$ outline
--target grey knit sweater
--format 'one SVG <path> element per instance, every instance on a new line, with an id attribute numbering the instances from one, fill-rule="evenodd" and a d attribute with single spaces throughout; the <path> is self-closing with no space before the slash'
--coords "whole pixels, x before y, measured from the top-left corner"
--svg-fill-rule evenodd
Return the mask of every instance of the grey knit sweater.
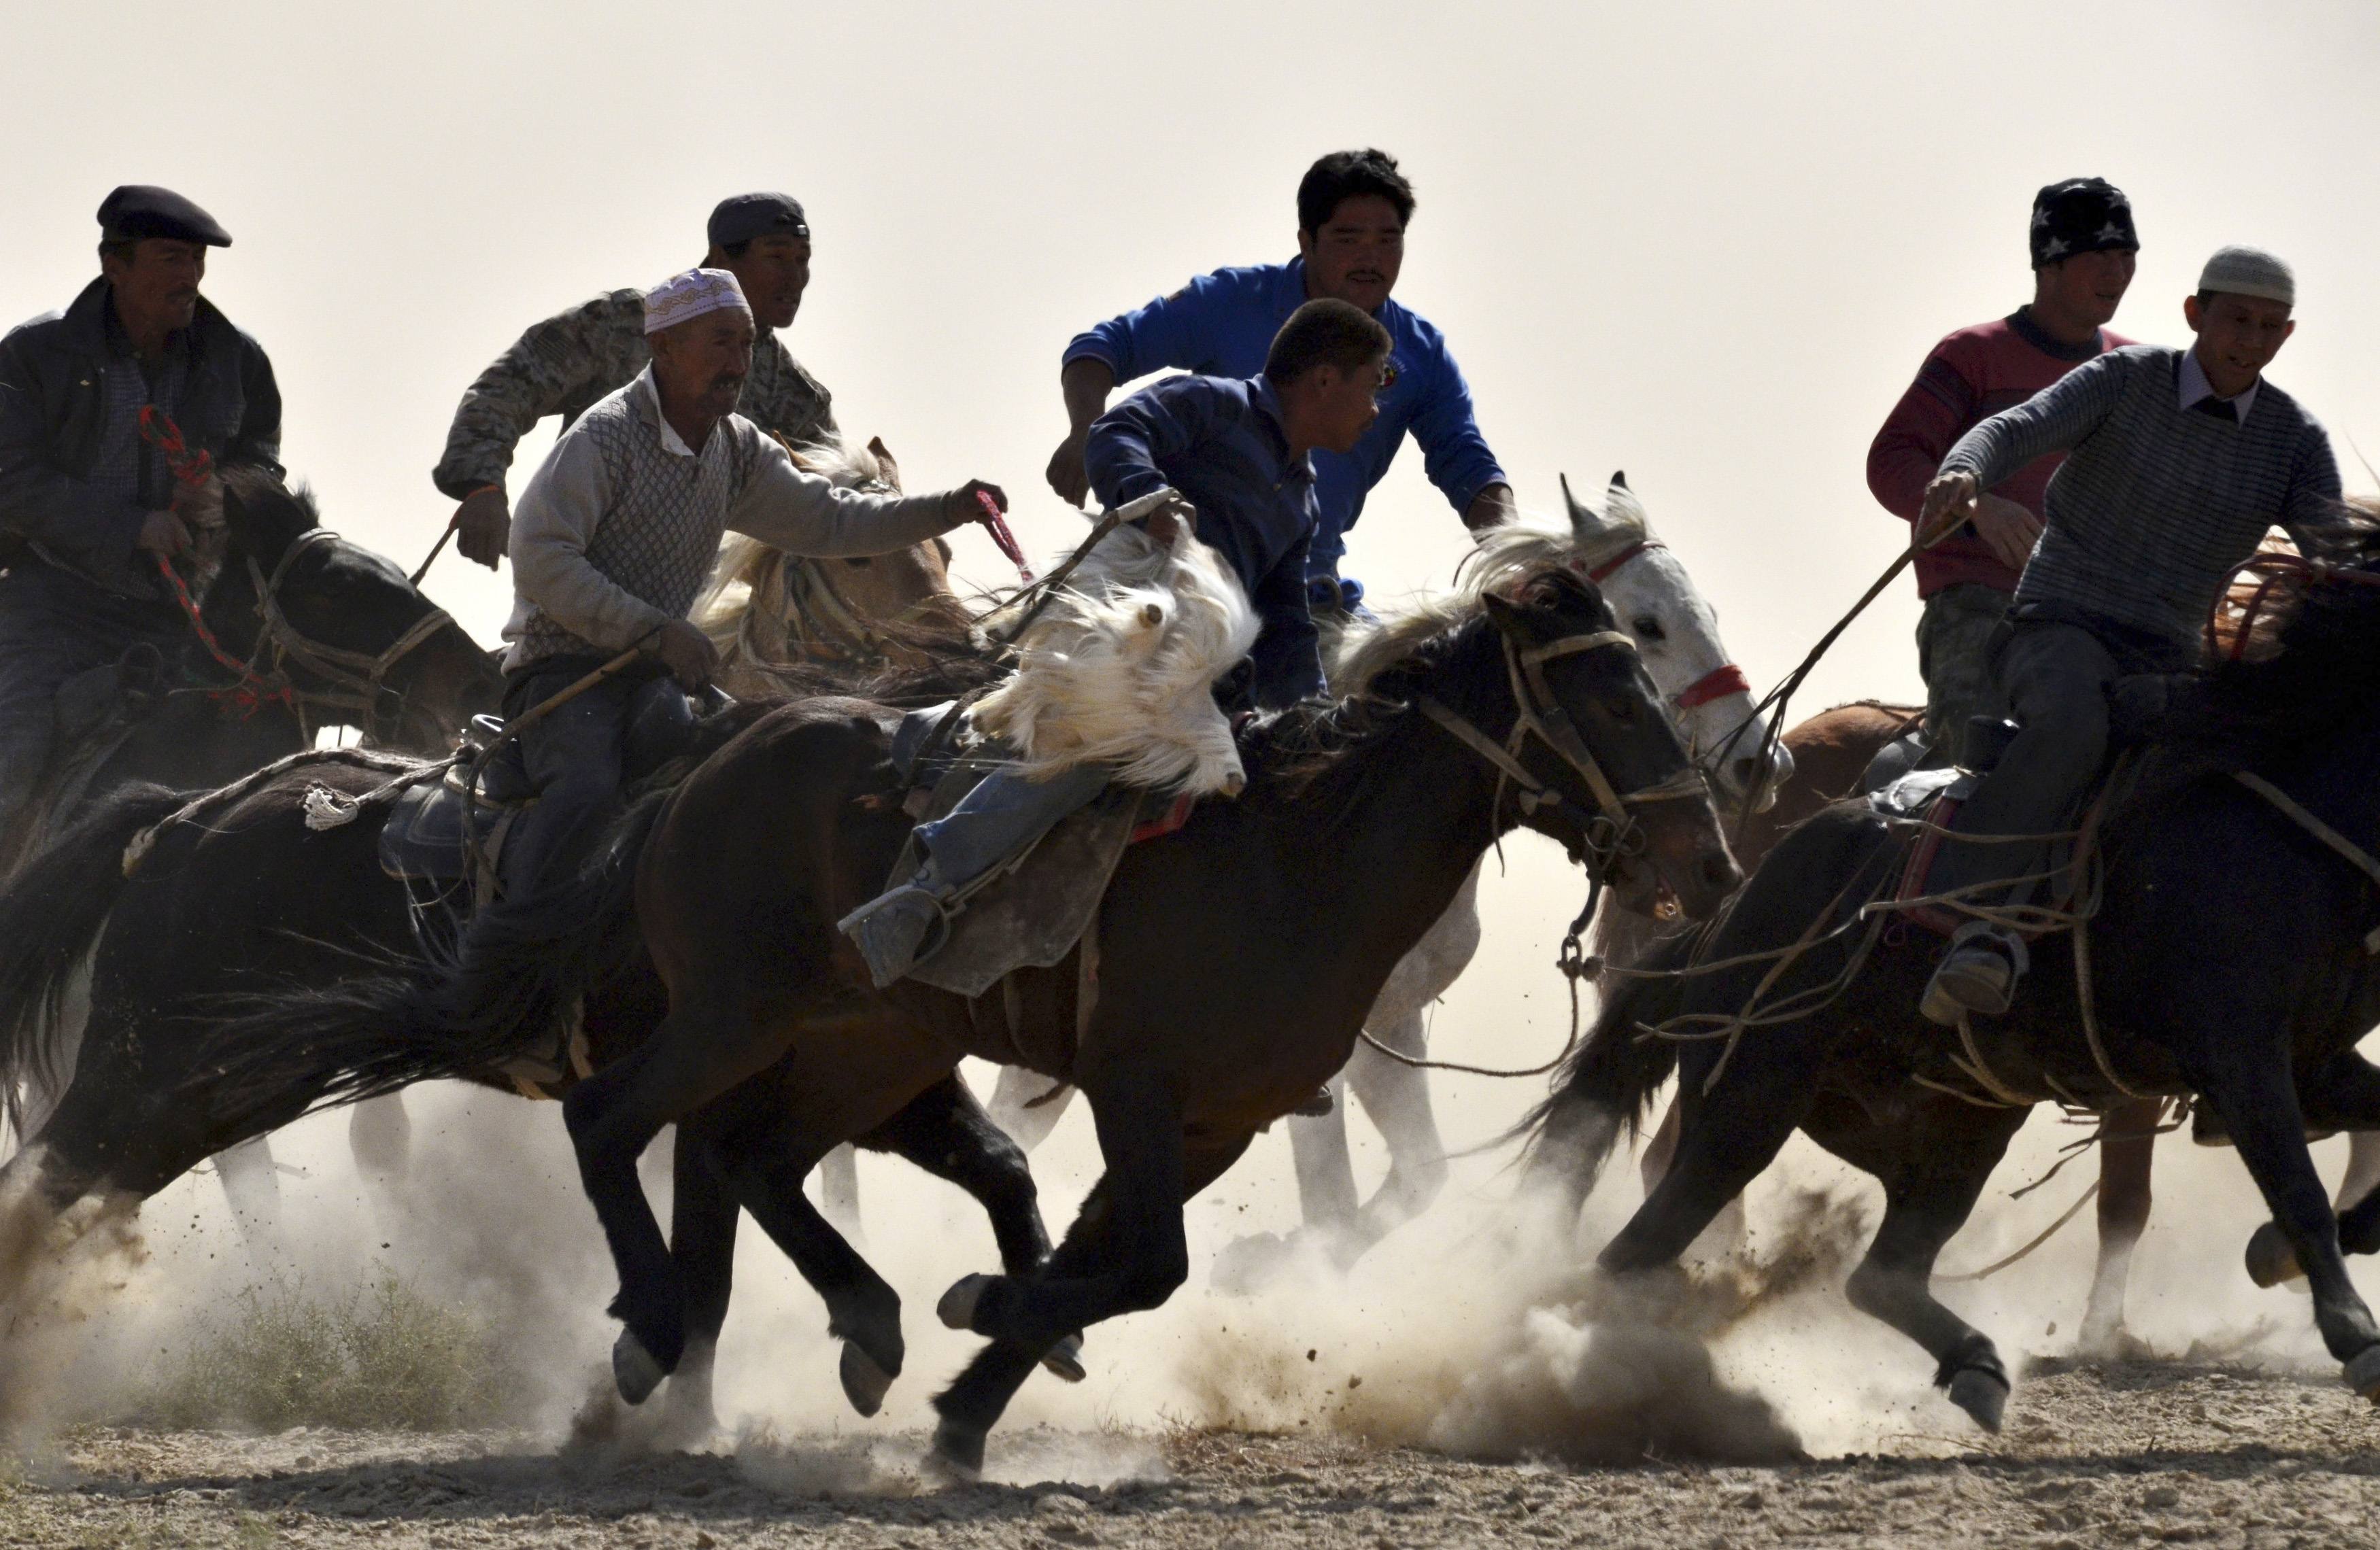
<path id="1" fill-rule="evenodd" d="M 1950 448 L 1940 471 L 1969 471 L 1986 490 L 2041 455 L 2060 450 L 2070 454 L 2047 488 L 2044 530 L 2022 575 L 2016 603 L 2052 602 L 2076 607 L 2180 645 L 2195 639 L 2228 571 L 2252 553 L 2271 526 L 2283 527 L 2303 550 L 2337 512 L 2342 486 L 2326 433 L 2314 418 L 2268 380 L 2260 385 L 2245 425 L 2179 407 L 2180 349 L 2135 345 L 2101 355 L 2028 400 L 1979 423 Z"/>

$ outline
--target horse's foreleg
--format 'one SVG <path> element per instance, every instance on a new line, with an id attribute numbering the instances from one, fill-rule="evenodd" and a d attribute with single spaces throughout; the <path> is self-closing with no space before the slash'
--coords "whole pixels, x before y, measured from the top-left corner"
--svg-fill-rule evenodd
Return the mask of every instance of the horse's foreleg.
<path id="1" fill-rule="evenodd" d="M 281 1253 L 279 1170 L 265 1135 L 257 1135 L 218 1153 L 212 1160 L 237 1228 L 251 1253 L 277 1255 Z"/>
<path id="2" fill-rule="evenodd" d="M 2341 1051 L 2306 1086 L 2313 1096 L 2306 1120 L 2318 1127 L 2347 1129 L 2350 1133 L 2350 1161 L 2335 1200 L 2342 1253 L 2361 1254 L 2380 1251 L 2380 1195 L 2374 1189 L 2380 1181 L 2380 1071 L 2352 1049 Z M 2252 1236 L 2247 1256 L 2251 1276 L 2259 1285 L 2269 1286 L 2302 1274 L 2286 1237 L 2277 1223 L 2265 1223 Z"/>
<path id="3" fill-rule="evenodd" d="M 1934 1383 L 1984 1428 L 1997 1433 L 2012 1384 L 1992 1341 L 1932 1297 L 1929 1283 L 1939 1251 L 1965 1222 L 1992 1169 L 2026 1118 L 2027 1109 L 1972 1110 L 1953 1115 L 1938 1105 L 1920 1132 L 1914 1126 L 1903 1160 L 1885 1175 L 1886 1213 L 1862 1263 L 1848 1279 L 1845 1292 L 1852 1304 L 1909 1337 L 1937 1361 Z"/>
<path id="4" fill-rule="evenodd" d="M 1437 1123 L 1427 1072 L 1360 1044 L 1345 1072 L 1346 1084 L 1381 1134 L 1390 1153 L 1388 1175 L 1360 1213 L 1354 1235 L 1357 1253 L 1428 1208 L 1447 1183 L 1449 1168 L 1443 1139 Z M 1381 1028 L 1376 1035 L 1390 1048 L 1416 1060 L 1427 1055 L 1427 1036 L 1424 1014 L 1417 1009 Z"/>
<path id="5" fill-rule="evenodd" d="M 2349 1133 L 2350 1153 L 2347 1166 L 2334 1201 L 2335 1206 L 2342 1214 L 2370 1198 L 2380 1185 L 2380 1131 L 2356 1130 Z"/>
<path id="6" fill-rule="evenodd" d="M 1303 1223 L 1334 1239 L 1355 1232 L 1358 1214 L 1358 1193 L 1354 1172 L 1343 1099 L 1348 1073 L 1343 1072 L 1328 1084 L 1333 1101 L 1329 1114 L 1290 1117 L 1288 1124 Z M 1357 1059 L 1369 1052 L 1359 1046 Z"/>
<path id="7" fill-rule="evenodd" d="M 2101 1141 L 2100 1187 L 2096 1205 L 2098 1234 L 2097 1263 L 2077 1344 L 2077 1350 L 2087 1355 L 2112 1355 L 2120 1344 L 2130 1264 L 2148 1222 L 2152 1203 L 2152 1168 L 2156 1128 L 2164 1114 L 2164 1100 L 2153 1098 L 2129 1101 L 2108 1110 Z"/>
<path id="8" fill-rule="evenodd" d="M 1030 1278 L 1042 1272 L 1051 1250 L 1038 1200 L 1038 1190 L 1020 1145 L 994 1123 L 954 1072 L 921 1095 L 862 1142 L 870 1147 L 890 1150 L 927 1172 L 958 1185 L 985 1208 L 1006 1275 Z M 1081 1336 L 1068 1335 L 1045 1356 L 1044 1364 L 1067 1382 L 1081 1381 L 1086 1374 L 1080 1362 Z"/>
<path id="9" fill-rule="evenodd" d="M 824 1214 L 843 1232 L 854 1238 L 862 1238 L 859 1190 L 856 1152 L 849 1144 L 835 1146 L 820 1161 L 816 1171 L 820 1188 L 820 1205 Z"/>
<path id="10" fill-rule="evenodd" d="M 393 1093 L 355 1105 L 351 1109 L 348 1133 L 351 1154 L 359 1172 L 375 1185 L 387 1186 L 404 1178 L 408 1168 L 411 1127 L 402 1093 Z"/>
<path id="11" fill-rule="evenodd" d="M 1075 1096 L 1075 1089 L 1024 1067 L 1002 1066 L 988 1111 L 993 1122 L 1028 1153 L 1049 1136 Z"/>
<path id="12" fill-rule="evenodd" d="M 1178 1113 L 1169 1101 L 1105 1107 L 1093 1098 L 1111 1169 L 1094 1188 L 1038 1285 L 1026 1286 L 999 1278 L 965 1277 L 946 1293 L 938 1311 L 945 1323 L 994 1337 L 934 1403 L 940 1418 L 932 1449 L 941 1463 L 970 1476 L 980 1469 L 987 1435 L 1051 1342 L 1043 1333 L 1053 1321 L 1075 1329 L 1096 1320 L 1085 1314 L 1097 1306 L 1099 1317 L 1160 1303 L 1187 1274 L 1186 1247 L 1181 1237 L 1181 1204 L 1226 1171 L 1253 1139 L 1245 1135 L 1189 1151 L 1181 1144 Z M 1169 1110 L 1175 1113 L 1171 1158 L 1161 1147 L 1123 1145 L 1131 1127 Z M 1123 1191 L 1168 1185 L 1171 1212 L 1135 1206 Z M 1151 1238 L 1160 1255 L 1177 1246 L 1181 1259 L 1151 1265 L 1147 1260 Z M 1039 1297 L 1040 1308 L 1024 1306 L 1025 1295 Z M 1074 1309 L 1050 1319 L 1048 1308 Z M 1172 1285 L 1157 1290 L 1170 1274 Z"/>
<path id="13" fill-rule="evenodd" d="M 2287 1043 L 2271 1017 L 2260 1021 L 2236 1016 L 2216 1019 L 2195 1051 L 2207 1069 L 2191 1073 L 2198 1089 L 2212 1101 L 2272 1214 L 2272 1222 L 2311 1284 L 2318 1328 L 2330 1353 L 2344 1365 L 2347 1383 L 2364 1397 L 2380 1399 L 2380 1328 L 2349 1278 L 2341 1252 L 2339 1225 L 2310 1156 L 2305 1138 L 2306 1120 L 2290 1077 Z"/>
<path id="14" fill-rule="evenodd" d="M 1680 1139 L 1673 1159 L 1634 1215 L 1598 1256 L 1602 1267 L 1617 1275 L 1670 1264 L 1683 1254 L 1753 1179 L 1767 1168 L 1811 1108 L 1815 1052 L 1800 1025 L 1785 1025 L 1742 1042 L 1717 1092 L 1689 1095 L 1689 1085 L 1701 1083 L 1717 1052 L 1685 1062 L 1681 1071 Z"/>
<path id="15" fill-rule="evenodd" d="M 1673 1095 L 1661 1121 L 1640 1157 L 1640 1176 L 1645 1194 L 1649 1197 L 1669 1169 L 1675 1156 L 1682 1127 L 1682 1090 Z M 1728 1199 L 1695 1242 L 1715 1256 L 1742 1244 L 1749 1235 L 1746 1214 L 1740 1193 Z"/>

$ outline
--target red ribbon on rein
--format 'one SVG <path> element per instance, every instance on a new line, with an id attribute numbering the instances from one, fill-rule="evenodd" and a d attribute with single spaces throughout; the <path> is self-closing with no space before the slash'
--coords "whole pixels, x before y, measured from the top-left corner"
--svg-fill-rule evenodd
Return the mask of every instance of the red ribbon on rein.
<path id="1" fill-rule="evenodd" d="M 981 509 L 980 520 L 987 528 L 995 543 L 1008 560 L 1017 567 L 1024 583 L 1029 585 L 1035 580 L 1034 574 L 1027 564 L 1022 549 L 1007 524 L 998 504 L 988 492 L 978 490 L 976 498 Z"/>

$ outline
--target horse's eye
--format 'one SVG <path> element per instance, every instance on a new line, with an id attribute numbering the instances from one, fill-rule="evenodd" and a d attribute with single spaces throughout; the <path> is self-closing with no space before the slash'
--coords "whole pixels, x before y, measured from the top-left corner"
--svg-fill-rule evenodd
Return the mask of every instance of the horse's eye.
<path id="1" fill-rule="evenodd" d="M 1624 726 L 1633 723 L 1637 713 L 1637 705 L 1633 699 L 1623 697 L 1611 697 L 1605 702 L 1606 714 L 1614 723 Z"/>
<path id="2" fill-rule="evenodd" d="M 1666 640 L 1665 631 L 1658 619 L 1649 615 L 1637 618 L 1632 624 L 1632 632 L 1640 641 L 1657 643 Z"/>

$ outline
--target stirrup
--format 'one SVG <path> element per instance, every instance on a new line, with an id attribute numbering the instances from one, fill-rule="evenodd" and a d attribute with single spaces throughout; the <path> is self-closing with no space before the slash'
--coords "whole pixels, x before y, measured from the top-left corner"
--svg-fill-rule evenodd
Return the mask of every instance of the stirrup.
<path id="1" fill-rule="evenodd" d="M 1928 982 L 1920 1005 L 1921 1015 L 1940 1025 L 1955 1027 L 1968 1015 L 1998 1016 L 2010 1011 L 2019 984 L 2029 967 L 2029 954 L 2022 938 L 1982 921 L 1971 921 L 1955 934 L 1949 949 Z"/>

